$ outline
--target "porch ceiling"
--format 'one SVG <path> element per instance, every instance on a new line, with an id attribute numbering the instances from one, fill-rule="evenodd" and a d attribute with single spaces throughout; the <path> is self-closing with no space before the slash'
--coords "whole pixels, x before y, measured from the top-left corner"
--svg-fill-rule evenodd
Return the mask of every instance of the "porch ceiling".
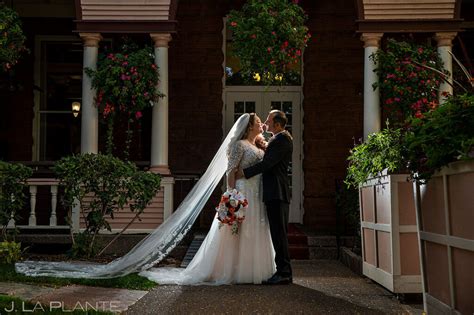
<path id="1" fill-rule="evenodd" d="M 77 32 L 123 33 L 149 33 L 153 32 L 172 33 L 176 32 L 177 21 L 175 20 L 178 0 L 75 0 L 76 6 L 76 18 Z"/>
<path id="2" fill-rule="evenodd" d="M 357 20 L 359 32 L 429 32 L 452 31 L 460 31 L 461 27 L 460 10 L 461 4 L 461 0 L 357 0 L 358 12 L 358 20 Z"/>

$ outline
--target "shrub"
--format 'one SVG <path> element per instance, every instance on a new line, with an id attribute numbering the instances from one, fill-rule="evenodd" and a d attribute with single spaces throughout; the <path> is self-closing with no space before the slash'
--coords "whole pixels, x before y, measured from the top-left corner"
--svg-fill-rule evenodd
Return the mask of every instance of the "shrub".
<path id="1" fill-rule="evenodd" d="M 57 162 L 53 169 L 65 190 L 64 203 L 68 206 L 73 206 L 77 201 L 81 206 L 81 213 L 86 223 L 85 235 L 80 236 L 80 243 L 88 243 L 87 256 L 93 255 L 96 235 L 103 229 L 111 230 L 108 218 L 114 219 L 114 213 L 128 205 L 131 211 L 136 213 L 135 219 L 141 214 L 160 188 L 160 175 L 139 171 L 133 163 L 122 161 L 110 155 L 94 154 L 81 155 L 66 157 Z M 84 202 L 87 195 L 88 202 Z"/>
<path id="2" fill-rule="evenodd" d="M 345 182 L 348 186 L 357 187 L 370 178 L 380 175 L 386 169 L 390 172 L 397 172 L 404 169 L 405 165 L 403 157 L 403 134 L 401 129 L 393 129 L 388 126 L 382 131 L 369 135 L 367 140 L 357 145 L 350 151 L 348 173 Z"/>
<path id="3" fill-rule="evenodd" d="M 434 172 L 454 161 L 465 159 L 473 158 L 474 142 L 474 95 L 465 94 L 448 97 L 445 103 L 434 111 L 426 114 L 423 118 L 413 118 L 410 124 L 411 126 L 406 135 L 407 159 L 409 163 L 408 165 L 415 179 L 422 181 L 428 180 Z"/>
<path id="4" fill-rule="evenodd" d="M 26 195 L 25 193 L 26 181 L 32 174 L 32 170 L 29 168 L 21 164 L 14 164 L 0 161 L 0 222 L 2 226 L 2 238 L 6 239 L 6 232 L 7 226 L 11 218 L 18 219 L 17 211 L 21 210 L 24 205 Z"/>

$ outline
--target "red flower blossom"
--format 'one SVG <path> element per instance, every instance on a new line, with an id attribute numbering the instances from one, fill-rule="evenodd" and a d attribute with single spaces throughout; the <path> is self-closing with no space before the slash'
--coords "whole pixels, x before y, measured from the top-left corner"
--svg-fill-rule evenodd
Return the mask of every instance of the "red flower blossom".
<path id="1" fill-rule="evenodd" d="M 105 105 L 103 112 L 103 117 L 105 118 L 114 111 L 114 109 L 113 105 L 112 105 L 108 103 L 106 103 L 106 107 Z"/>

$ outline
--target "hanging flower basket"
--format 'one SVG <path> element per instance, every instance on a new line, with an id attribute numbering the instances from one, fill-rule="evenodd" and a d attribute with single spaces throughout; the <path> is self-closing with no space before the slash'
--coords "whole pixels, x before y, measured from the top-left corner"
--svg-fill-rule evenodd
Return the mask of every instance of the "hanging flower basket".
<path id="1" fill-rule="evenodd" d="M 138 49 L 134 46 L 131 48 L 123 48 L 121 53 L 112 53 L 100 54 L 96 71 L 87 67 L 86 72 L 92 79 L 92 86 L 97 92 L 95 100 L 100 114 L 102 118 L 108 125 L 107 136 L 107 153 L 112 153 L 113 143 L 113 129 L 114 121 L 120 116 L 125 117 L 128 123 L 125 155 L 128 159 L 128 150 L 130 146 L 132 134 L 131 128 L 131 124 L 140 121 L 144 109 L 151 107 L 164 95 L 160 94 L 157 89 L 159 76 L 157 67 L 154 62 L 154 56 L 151 48 Z"/>
<path id="2" fill-rule="evenodd" d="M 21 21 L 17 13 L 13 10 L 4 5 L 0 4 L 0 72 L 9 72 L 13 66 L 17 64 L 22 54 L 28 51 L 24 44 L 26 39 L 23 33 L 22 28 Z"/>
<path id="3" fill-rule="evenodd" d="M 266 1 L 254 0 L 249 0 L 240 11 L 235 10 L 231 11 L 228 18 L 228 27 L 232 31 L 233 51 L 240 60 L 242 77 L 261 82 L 267 85 L 285 83 L 286 79 L 285 74 L 289 73 L 292 66 L 299 63 L 308 41 L 311 36 L 304 24 L 307 18 L 302 8 L 298 5 L 296 0 L 291 1 L 285 0 L 270 0 Z"/>
<path id="4" fill-rule="evenodd" d="M 380 88 L 382 107 L 393 124 L 402 123 L 409 117 L 414 116 L 418 118 L 422 118 L 426 112 L 431 111 L 439 106 L 438 97 L 438 92 L 440 84 L 443 80 L 443 63 L 434 47 L 406 42 L 399 42 L 392 39 L 388 41 L 386 50 L 380 50 L 369 57 L 374 60 L 377 67 L 375 71 L 379 77 L 379 82 L 374 84 L 374 88 Z M 431 70 L 436 69 L 438 72 Z"/>

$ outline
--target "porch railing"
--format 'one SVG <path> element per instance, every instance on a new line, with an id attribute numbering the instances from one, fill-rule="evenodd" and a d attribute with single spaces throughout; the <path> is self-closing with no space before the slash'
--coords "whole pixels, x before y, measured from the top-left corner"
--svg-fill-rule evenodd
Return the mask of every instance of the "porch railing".
<path id="1" fill-rule="evenodd" d="M 28 219 L 27 224 L 16 224 L 15 219 L 15 214 L 13 213 L 8 225 L 9 228 L 14 228 L 15 226 L 22 229 L 27 228 L 33 228 L 37 229 L 46 228 L 69 228 L 69 225 L 58 225 L 58 216 L 57 212 L 58 198 L 58 190 L 59 182 L 57 179 L 45 178 L 32 178 L 27 181 L 29 200 Z M 49 187 L 48 191 L 49 193 L 49 201 L 46 207 L 48 210 L 41 210 L 49 213 L 49 224 L 45 224 L 37 225 L 37 201 L 38 187 Z M 73 209 L 73 211 L 79 209 Z"/>
<path id="2" fill-rule="evenodd" d="M 79 231 L 81 227 L 80 224 L 80 206 L 77 202 L 70 212 L 61 206 L 61 197 L 62 191 L 59 187 L 59 181 L 54 178 L 31 178 L 27 180 L 27 186 L 28 202 L 25 203 L 25 209 L 18 213 L 22 217 L 15 221 L 15 215 L 13 213 L 7 228 L 32 229 L 70 229 L 68 222 L 71 222 L 73 231 Z M 164 221 L 168 218 L 181 202 L 199 179 L 199 174 L 178 174 L 170 176 L 164 176 L 162 179 L 162 187 L 164 194 L 164 211 L 163 215 Z"/>

